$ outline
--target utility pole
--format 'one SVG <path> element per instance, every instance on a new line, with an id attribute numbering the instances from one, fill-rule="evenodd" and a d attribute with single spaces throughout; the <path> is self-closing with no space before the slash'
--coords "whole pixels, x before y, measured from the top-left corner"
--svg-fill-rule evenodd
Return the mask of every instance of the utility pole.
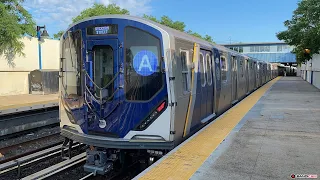
<path id="1" fill-rule="evenodd" d="M 39 61 L 39 69 L 42 69 L 42 64 L 41 49 L 41 37 L 44 38 L 45 38 L 49 37 L 48 32 L 46 30 L 45 26 L 37 26 L 36 32 L 37 30 L 38 45 Z M 41 29 L 44 29 L 42 33 L 41 35 Z"/>

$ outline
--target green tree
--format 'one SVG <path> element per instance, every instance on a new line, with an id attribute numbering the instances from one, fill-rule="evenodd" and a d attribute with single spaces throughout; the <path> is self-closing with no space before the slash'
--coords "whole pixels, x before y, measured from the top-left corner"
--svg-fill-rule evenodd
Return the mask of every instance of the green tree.
<path id="1" fill-rule="evenodd" d="M 143 17 L 143 18 L 148 19 L 155 22 L 160 23 L 157 19 L 156 17 L 149 15 L 144 14 Z"/>
<path id="2" fill-rule="evenodd" d="M 164 25 L 172 28 L 183 32 L 185 28 L 185 26 L 186 26 L 184 22 L 179 21 L 175 21 L 171 20 L 168 16 L 162 16 L 160 21 L 159 22 Z"/>
<path id="3" fill-rule="evenodd" d="M 205 35 L 204 39 L 209 42 L 213 43 L 213 40 L 211 36 L 207 35 Z"/>
<path id="4" fill-rule="evenodd" d="M 312 55 L 319 53 L 320 47 L 320 20 L 319 22 L 320 16 L 320 0 L 303 0 L 298 3 L 298 7 L 293 13 L 292 19 L 284 22 L 285 27 L 287 27 L 287 30 L 277 33 L 278 40 L 283 40 L 290 45 L 295 46 L 292 52 L 296 54 L 297 62 L 300 64 L 305 61 L 311 59 Z M 304 53 L 304 49 L 310 49 L 311 51 L 309 55 Z"/>
<path id="5" fill-rule="evenodd" d="M 65 31 L 59 31 L 58 33 L 54 34 L 54 39 L 60 39 L 60 38 L 64 32 Z"/>
<path id="6" fill-rule="evenodd" d="M 89 17 L 105 15 L 112 14 L 124 14 L 129 15 L 129 11 L 125 9 L 121 9 L 120 7 L 115 4 L 110 4 L 107 6 L 106 6 L 102 4 L 95 3 L 92 7 L 86 9 L 81 12 L 80 15 L 77 16 L 72 19 L 73 24 L 74 23 Z"/>
<path id="7" fill-rule="evenodd" d="M 9 66 L 14 68 L 15 64 L 13 60 L 16 55 L 24 56 L 25 54 L 23 52 L 24 44 L 20 40 L 23 35 L 36 36 L 35 23 L 33 20 L 31 15 L 22 6 L 23 0 L 1 0 L 0 7 L 0 55 L 4 55 L 7 60 Z"/>

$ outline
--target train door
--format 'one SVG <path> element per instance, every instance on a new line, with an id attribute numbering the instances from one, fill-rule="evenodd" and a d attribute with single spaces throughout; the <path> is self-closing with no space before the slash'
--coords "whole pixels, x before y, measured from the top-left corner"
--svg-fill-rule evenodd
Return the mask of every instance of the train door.
<path id="1" fill-rule="evenodd" d="M 260 80 L 259 78 L 260 82 L 261 87 L 263 84 L 264 70 L 263 63 L 259 63 L 260 73 Z"/>
<path id="2" fill-rule="evenodd" d="M 89 73 L 92 77 L 88 87 L 86 87 L 86 93 L 90 93 L 90 95 L 94 97 L 92 103 L 93 107 L 92 110 L 97 112 L 93 112 L 93 116 L 96 116 L 95 120 L 99 120 L 99 127 L 103 129 L 106 124 L 105 118 L 108 114 L 112 113 L 112 109 L 116 107 L 119 102 L 119 97 L 115 96 L 116 90 L 115 85 L 116 87 L 117 82 L 115 82 L 118 71 L 118 39 L 106 39 L 102 40 L 91 40 L 87 41 L 87 51 L 89 52 L 88 61 L 90 64 Z M 86 77 L 89 79 L 89 76 Z"/>
<path id="3" fill-rule="evenodd" d="M 249 87 L 249 71 L 250 73 L 249 68 L 249 60 L 247 59 L 245 59 L 245 71 L 246 85 L 245 92 L 248 93 L 250 88 Z"/>
<path id="4" fill-rule="evenodd" d="M 207 95 L 205 99 L 206 101 L 206 114 L 205 116 L 207 117 L 213 114 L 214 106 L 213 107 L 214 99 L 214 91 L 213 74 L 212 61 L 211 56 L 212 58 L 212 53 L 209 51 L 205 51 L 206 71 L 206 81 Z"/>
<path id="5" fill-rule="evenodd" d="M 237 67 L 237 63 L 236 56 L 231 56 L 231 87 L 232 91 L 231 96 L 232 97 L 231 102 L 234 103 L 236 102 L 237 98 L 237 72 L 238 68 Z"/>
<path id="6" fill-rule="evenodd" d="M 255 62 L 255 70 L 256 84 L 256 88 L 260 87 L 260 71 L 259 62 Z"/>
<path id="7" fill-rule="evenodd" d="M 203 119 L 207 117 L 207 100 L 208 90 L 206 78 L 206 61 L 205 57 L 206 55 L 206 51 L 202 50 L 200 51 L 199 64 L 199 68 L 201 75 L 200 74 L 201 78 L 200 76 L 201 84 L 201 107 L 200 114 L 201 119 Z"/>

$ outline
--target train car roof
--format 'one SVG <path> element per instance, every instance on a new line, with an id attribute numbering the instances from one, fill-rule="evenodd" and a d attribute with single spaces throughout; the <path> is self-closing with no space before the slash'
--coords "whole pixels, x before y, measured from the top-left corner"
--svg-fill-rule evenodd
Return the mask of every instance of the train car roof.
<path id="1" fill-rule="evenodd" d="M 172 36 L 194 42 L 204 46 L 211 47 L 215 48 L 219 50 L 231 52 L 233 54 L 244 57 L 250 59 L 254 61 L 261 61 L 246 55 L 240 53 L 230 49 L 224 46 L 211 43 L 202 39 L 189 34 L 169 27 L 153 21 L 140 17 L 128 15 L 122 15 L 118 14 L 116 15 L 109 15 L 95 16 L 87 18 L 72 24 L 67 28 L 68 30 L 72 27 L 80 23 L 91 20 L 97 19 L 112 18 L 127 19 L 147 24 L 155 26 L 165 31 Z"/>
<path id="2" fill-rule="evenodd" d="M 162 29 L 171 35 L 184 39 L 192 40 L 193 41 L 200 44 L 207 46 L 213 46 L 219 49 L 227 51 L 228 50 L 229 51 L 230 49 L 220 45 L 214 44 L 204 40 L 188 34 L 184 32 L 179 31 L 161 24 L 144 18 L 135 16 L 127 15 L 105 15 L 101 16 L 95 16 L 84 19 L 75 23 L 71 24 L 68 28 L 69 29 L 74 26 L 80 23 L 87 21 L 96 19 L 113 18 L 127 19 L 132 20 L 143 23 L 151 24 L 156 26 Z M 236 51 L 233 52 L 237 53 Z"/>

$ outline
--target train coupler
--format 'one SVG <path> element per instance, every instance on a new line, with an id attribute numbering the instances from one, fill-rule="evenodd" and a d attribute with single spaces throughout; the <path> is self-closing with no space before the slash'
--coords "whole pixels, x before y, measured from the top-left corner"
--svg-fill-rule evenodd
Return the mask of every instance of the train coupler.
<path id="1" fill-rule="evenodd" d="M 104 175 L 112 171 L 114 167 L 114 160 L 115 162 L 118 158 L 117 154 L 116 153 L 112 153 L 101 150 L 94 150 L 88 149 L 86 153 L 87 153 L 87 156 L 86 163 L 84 166 L 84 171 L 89 172 L 96 174 Z"/>

